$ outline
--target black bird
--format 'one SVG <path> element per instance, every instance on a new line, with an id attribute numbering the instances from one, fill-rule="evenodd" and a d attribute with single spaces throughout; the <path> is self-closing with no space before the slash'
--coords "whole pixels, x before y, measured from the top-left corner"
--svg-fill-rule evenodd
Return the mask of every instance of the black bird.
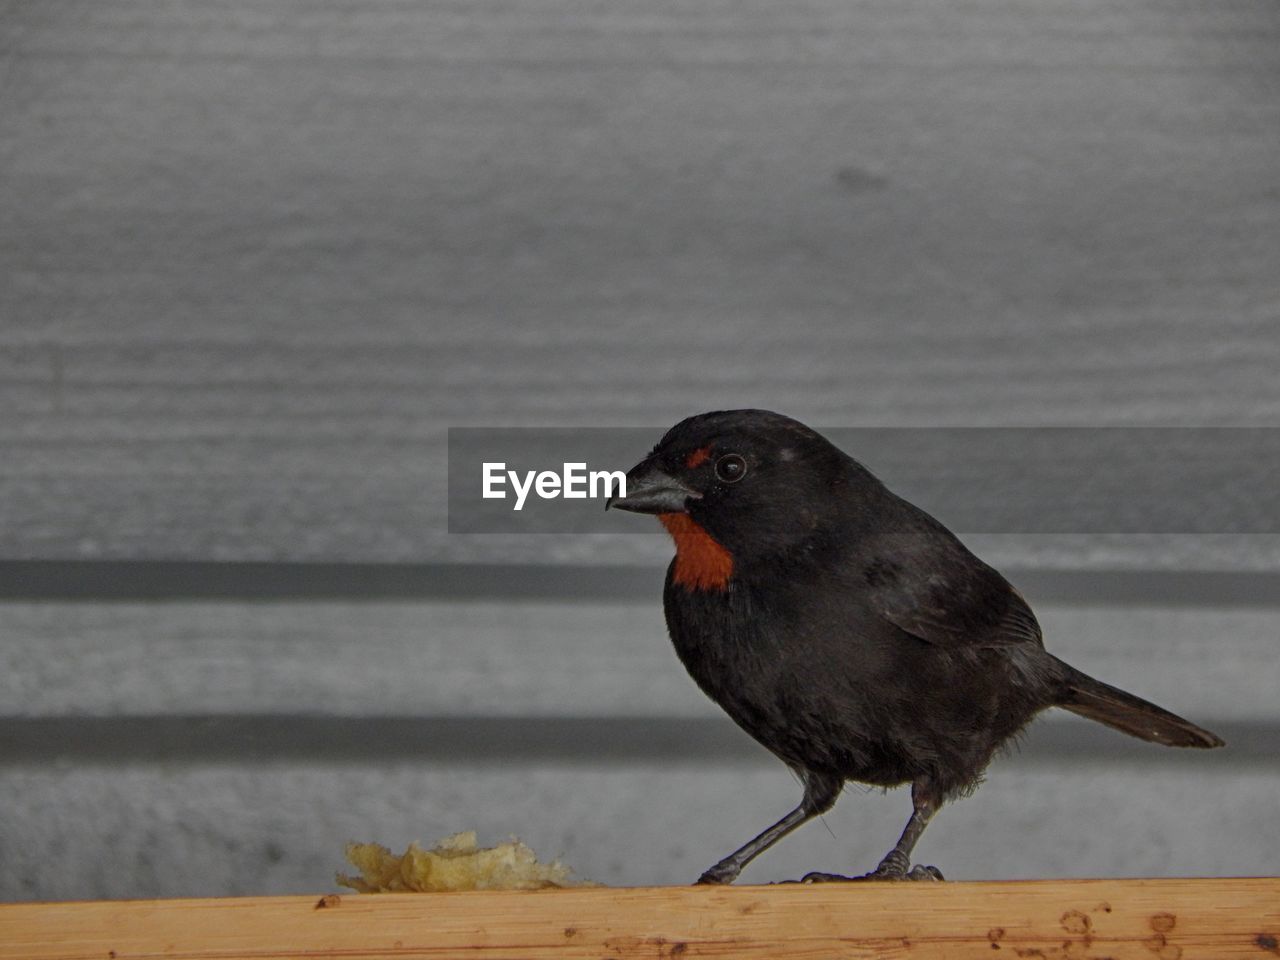
<path id="1" fill-rule="evenodd" d="M 679 422 L 627 476 L 626 497 L 612 497 L 606 506 L 657 515 L 675 540 L 676 554 L 666 574 L 663 608 L 676 652 L 695 681 L 736 723 L 790 767 L 804 784 L 798 808 L 702 874 L 700 883 L 731 883 L 753 858 L 805 822 L 831 808 L 848 780 L 886 787 L 911 783 L 914 812 L 896 845 L 865 879 L 942 879 L 936 868 L 909 865 L 911 852 L 930 819 L 944 802 L 973 790 L 994 753 L 1043 709 L 1058 706 L 1144 740 L 1171 746 L 1221 747 L 1221 738 L 1147 701 L 1087 676 L 1044 650 L 1040 626 L 1024 598 L 999 573 L 976 557 L 938 520 L 894 494 L 860 464 L 803 423 L 761 409 L 706 413 Z M 811 872 L 804 881 L 854 879 Z"/>

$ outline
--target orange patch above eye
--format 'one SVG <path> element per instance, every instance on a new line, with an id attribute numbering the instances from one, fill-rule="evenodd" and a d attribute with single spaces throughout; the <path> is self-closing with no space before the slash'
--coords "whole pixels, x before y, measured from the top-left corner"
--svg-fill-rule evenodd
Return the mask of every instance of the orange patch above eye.
<path id="1" fill-rule="evenodd" d="M 710 458 L 711 454 L 711 447 L 703 447 L 695 450 L 689 454 L 685 461 L 686 468 L 691 469 L 695 469 Z"/>
<path id="2" fill-rule="evenodd" d="M 732 576 L 734 565 L 732 555 L 703 528 L 687 514 L 672 513 L 659 515 L 659 519 L 675 541 L 676 555 L 672 578 L 674 583 L 692 590 L 723 590 Z"/>

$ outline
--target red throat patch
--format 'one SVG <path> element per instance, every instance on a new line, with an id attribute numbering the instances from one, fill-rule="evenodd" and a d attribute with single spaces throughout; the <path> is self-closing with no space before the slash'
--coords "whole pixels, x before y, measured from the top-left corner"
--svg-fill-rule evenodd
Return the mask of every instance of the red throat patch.
<path id="1" fill-rule="evenodd" d="M 669 513 L 658 517 L 675 542 L 676 552 L 673 582 L 690 589 L 701 590 L 721 590 L 726 587 L 733 571 L 734 564 L 731 554 L 687 514 Z"/>

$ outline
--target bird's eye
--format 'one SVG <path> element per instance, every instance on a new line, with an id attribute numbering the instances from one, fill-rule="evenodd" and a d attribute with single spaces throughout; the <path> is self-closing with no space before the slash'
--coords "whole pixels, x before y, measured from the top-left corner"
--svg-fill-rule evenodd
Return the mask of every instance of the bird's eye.
<path id="1" fill-rule="evenodd" d="M 744 477 L 747 471 L 747 465 L 745 460 L 741 455 L 731 453 L 722 456 L 716 461 L 715 468 L 716 478 L 725 483 L 736 483 Z"/>

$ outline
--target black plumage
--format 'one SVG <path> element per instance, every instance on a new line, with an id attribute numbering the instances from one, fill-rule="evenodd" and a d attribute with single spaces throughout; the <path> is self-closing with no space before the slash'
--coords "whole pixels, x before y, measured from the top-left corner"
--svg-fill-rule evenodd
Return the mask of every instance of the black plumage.
<path id="1" fill-rule="evenodd" d="M 664 604 L 671 640 L 693 679 L 734 721 L 796 772 L 804 785 L 804 800 L 796 810 L 704 873 L 701 882 L 731 882 L 751 859 L 808 819 L 830 808 L 849 779 L 883 787 L 912 784 L 913 814 L 897 845 L 868 878 L 940 878 L 935 868 L 909 867 L 910 850 L 940 804 L 975 787 L 994 753 L 1044 708 L 1059 706 L 1143 739 L 1174 746 L 1219 747 L 1219 737 L 1157 706 L 1089 677 L 1046 652 L 1035 616 L 1020 594 L 933 517 L 892 493 L 863 466 L 798 421 L 765 411 L 739 410 L 692 416 L 671 429 L 645 459 L 628 473 L 627 496 L 611 499 L 610 506 L 658 515 L 676 540 L 677 553 L 667 573 Z M 846 879 L 812 873 L 807 880 Z"/>

